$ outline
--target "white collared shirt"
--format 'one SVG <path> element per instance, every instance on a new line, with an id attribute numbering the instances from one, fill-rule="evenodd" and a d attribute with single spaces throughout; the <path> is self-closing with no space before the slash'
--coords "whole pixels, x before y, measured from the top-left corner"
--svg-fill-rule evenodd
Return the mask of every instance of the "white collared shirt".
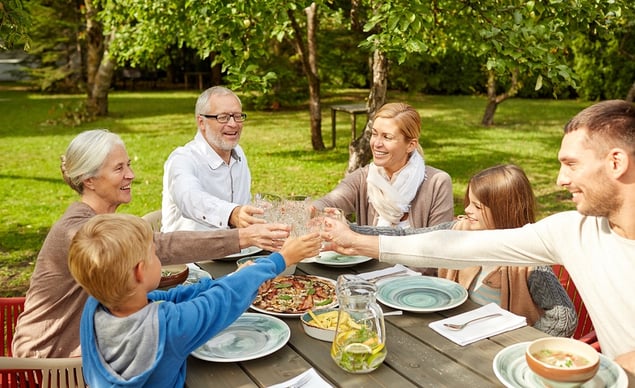
<path id="1" fill-rule="evenodd" d="M 162 201 L 162 232 L 170 232 L 180 230 L 207 230 L 219 228 L 229 228 L 228 221 L 234 207 L 250 203 L 251 176 L 246 157 L 242 148 L 238 145 L 233 149 L 229 165 L 212 149 L 199 131 L 193 140 L 185 145 L 174 150 L 170 155 L 164 165 Z"/>

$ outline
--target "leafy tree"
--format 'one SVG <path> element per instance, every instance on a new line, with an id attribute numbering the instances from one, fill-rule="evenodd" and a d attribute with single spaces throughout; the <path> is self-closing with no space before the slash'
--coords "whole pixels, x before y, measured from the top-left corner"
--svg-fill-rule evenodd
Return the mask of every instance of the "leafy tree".
<path id="1" fill-rule="evenodd" d="M 28 13 L 25 8 L 22 0 L 4 0 L 0 2 L 0 50 L 6 50 L 14 47 L 14 43 L 23 42 L 26 51 L 29 47 L 29 38 L 27 32 L 31 21 Z"/>
<path id="2" fill-rule="evenodd" d="M 465 8 L 455 10 L 461 15 L 466 17 L 465 22 L 472 21 L 471 25 L 478 30 L 473 36 L 481 39 L 483 43 L 479 44 L 474 41 L 477 54 L 487 61 L 485 67 L 488 77 L 487 89 L 488 101 L 482 121 L 482 125 L 493 125 L 496 106 L 506 99 L 515 96 L 522 85 L 521 76 L 528 77 L 534 76 L 536 80 L 535 88 L 540 90 L 543 82 L 549 82 L 555 85 L 576 86 L 576 78 L 572 69 L 569 65 L 568 46 L 576 31 L 584 31 L 590 28 L 608 28 L 608 22 L 620 9 L 620 1 L 608 2 L 590 0 L 577 2 L 553 1 L 547 4 L 541 2 L 521 1 L 504 4 L 493 2 L 489 4 L 470 1 L 464 1 Z M 507 85 L 502 92 L 497 84 L 499 79 L 508 79 Z"/>
<path id="3" fill-rule="evenodd" d="M 373 44 L 385 51 L 390 58 L 402 63 L 405 55 L 416 54 L 435 57 L 443 55 L 449 47 L 479 59 L 487 76 L 487 87 L 488 101 L 482 121 L 486 125 L 491 125 L 497 106 L 506 99 L 515 96 L 522 84 L 522 80 L 532 76 L 537 80 L 535 87 L 539 89 L 544 81 L 557 85 L 575 85 L 575 77 L 569 64 L 568 49 L 569 37 L 576 31 L 611 27 L 609 21 L 619 16 L 622 8 L 631 4 L 624 0 L 607 1 L 583 0 L 572 2 L 553 0 L 549 2 L 483 0 L 443 0 L 432 2 L 417 0 L 410 1 L 388 0 L 382 2 L 381 10 L 370 19 L 368 28 L 376 28 L 376 32 L 369 37 L 366 44 Z"/>
<path id="4" fill-rule="evenodd" d="M 115 64 L 109 54 L 108 46 L 113 35 L 105 35 L 101 23 L 97 17 L 100 10 L 99 4 L 89 0 L 34 0 L 28 4 L 34 19 L 34 23 L 30 32 L 36 40 L 32 56 L 37 64 L 29 71 L 42 90 L 53 91 L 85 91 L 87 95 L 80 121 L 85 121 L 96 115 L 106 115 L 108 111 L 108 93 L 114 72 Z"/>
<path id="5" fill-rule="evenodd" d="M 279 43 L 287 39 L 292 43 L 305 75 L 309 89 L 311 120 L 311 136 L 313 148 L 317 150 L 324 149 L 321 132 L 320 77 L 318 70 L 317 51 L 318 9 L 322 9 L 317 2 L 239 1 L 217 1 L 199 2 L 162 0 L 158 1 L 142 0 L 125 0 L 116 2 L 103 1 L 104 9 L 101 16 L 109 31 L 116 31 L 111 47 L 117 60 L 136 64 L 148 56 L 155 56 L 170 44 L 195 48 L 201 58 L 214 57 L 214 64 L 221 64 L 227 79 L 232 86 L 239 86 L 247 90 L 256 90 L 265 94 L 273 90 L 278 77 L 277 73 L 261 68 L 261 64 L 274 62 Z"/>
<path id="6" fill-rule="evenodd" d="M 85 28 L 85 22 L 82 13 L 83 1 L 73 0 L 60 0 L 56 1 L 38 0 L 32 0 L 27 4 L 29 12 L 32 18 L 32 24 L 28 31 L 33 41 L 29 53 L 29 60 L 32 65 L 24 70 L 32 81 L 37 84 L 42 91 L 61 92 L 76 92 L 85 90 L 85 63 L 84 54 L 85 44 L 84 40 Z"/>
<path id="7" fill-rule="evenodd" d="M 633 38 L 635 34 L 634 9 L 623 8 L 622 17 L 618 19 L 611 19 L 612 29 L 608 34 L 606 29 L 591 29 L 585 33 L 577 34 L 571 46 L 574 59 L 573 64 L 574 69 L 580 80 L 579 94 L 583 98 L 590 100 L 624 98 L 632 102 L 635 94 L 635 42 Z"/>

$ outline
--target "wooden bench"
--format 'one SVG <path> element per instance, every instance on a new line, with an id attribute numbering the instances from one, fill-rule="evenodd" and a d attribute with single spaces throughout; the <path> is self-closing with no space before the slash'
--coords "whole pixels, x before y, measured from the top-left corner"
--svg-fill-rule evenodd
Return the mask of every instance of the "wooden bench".
<path id="1" fill-rule="evenodd" d="M 332 147 L 335 148 L 336 144 L 336 112 L 340 111 L 350 113 L 352 121 L 351 134 L 352 140 L 356 139 L 356 116 L 363 113 L 367 115 L 368 113 L 368 109 L 365 103 L 361 104 L 352 104 L 330 105 L 331 112 L 332 130 Z"/>

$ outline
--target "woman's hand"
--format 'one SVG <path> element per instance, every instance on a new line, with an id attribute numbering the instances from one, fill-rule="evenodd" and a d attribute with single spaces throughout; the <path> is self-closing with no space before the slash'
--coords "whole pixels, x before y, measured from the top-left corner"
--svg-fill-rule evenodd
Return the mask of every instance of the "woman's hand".
<path id="1" fill-rule="evenodd" d="M 354 256 L 359 255 L 367 256 L 373 258 L 379 258 L 379 236 L 363 235 L 356 233 L 351 230 L 346 222 L 339 221 L 329 217 L 325 217 L 324 230 L 321 234 L 323 239 L 327 242 L 323 247 L 323 250 L 332 250 L 344 255 Z"/>
<path id="2" fill-rule="evenodd" d="M 324 221 L 324 229 L 322 233 L 322 238 L 328 243 L 324 245 L 324 250 L 332 250 L 345 255 L 357 255 L 356 250 L 353 243 L 360 235 L 354 232 L 349 228 L 348 224 L 339 220 L 325 216 Z"/>

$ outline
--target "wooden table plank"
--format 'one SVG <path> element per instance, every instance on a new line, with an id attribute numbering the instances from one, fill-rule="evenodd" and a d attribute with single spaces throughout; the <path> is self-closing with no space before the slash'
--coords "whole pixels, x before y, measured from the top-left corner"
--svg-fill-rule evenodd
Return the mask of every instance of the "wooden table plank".
<path id="1" fill-rule="evenodd" d="M 242 387 L 249 388 L 258 386 L 240 367 L 238 363 L 214 363 L 198 359 L 192 356 L 187 359 L 186 387 L 190 388 L 209 387 L 212 380 L 215 386 L 222 387 Z"/>
<path id="2" fill-rule="evenodd" d="M 454 362 L 451 358 L 422 342 L 415 337 L 392 325 L 387 326 L 387 343 L 388 355 L 385 363 L 421 386 L 447 387 L 491 387 L 497 380 L 490 380 L 474 372 L 464 365 Z"/>
<path id="3" fill-rule="evenodd" d="M 289 346 L 285 346 L 271 355 L 253 360 L 241 362 L 241 367 L 245 368 L 255 381 L 261 386 L 268 386 L 280 383 L 288 380 L 298 375 L 311 368 L 311 365 L 300 355 Z"/>

